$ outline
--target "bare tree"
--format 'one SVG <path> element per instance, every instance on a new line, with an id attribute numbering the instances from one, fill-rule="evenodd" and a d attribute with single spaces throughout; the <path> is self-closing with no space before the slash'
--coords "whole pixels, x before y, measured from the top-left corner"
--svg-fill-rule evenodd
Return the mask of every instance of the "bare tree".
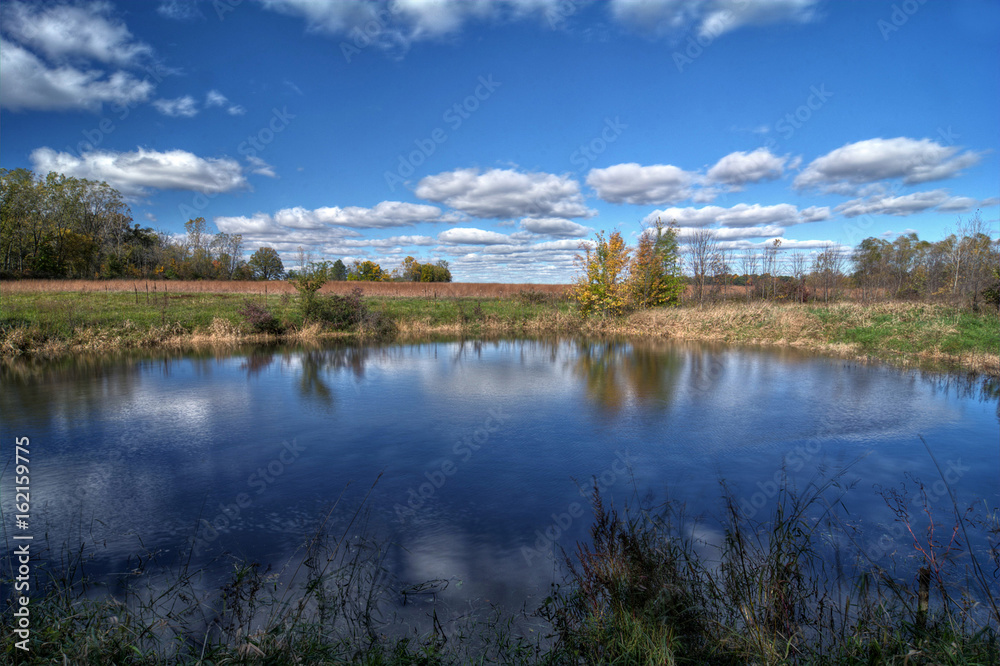
<path id="1" fill-rule="evenodd" d="M 700 229 L 691 234 L 688 238 L 688 259 L 694 279 L 695 296 L 700 304 L 704 302 L 705 288 L 707 277 L 712 269 L 713 261 L 717 256 L 718 242 L 712 229 Z"/>
<path id="2" fill-rule="evenodd" d="M 964 256 L 964 266 L 962 270 L 961 283 L 957 290 L 963 298 L 971 296 L 973 309 L 978 309 L 979 294 L 990 280 L 991 269 L 997 265 L 997 257 L 993 249 L 994 243 L 990 236 L 990 227 L 981 217 L 978 210 L 967 222 L 958 224 L 958 245 L 963 247 L 960 254 Z M 958 274 L 958 267 L 956 267 L 956 285 L 959 285 Z"/>
<path id="3" fill-rule="evenodd" d="M 806 269 L 806 258 L 804 254 L 797 252 L 791 255 L 789 261 L 790 269 L 796 285 L 795 290 L 797 300 L 805 301 L 805 296 L 803 290 L 804 286 L 803 281 Z"/>
<path id="4" fill-rule="evenodd" d="M 826 245 L 824 249 L 816 258 L 813 265 L 813 274 L 823 287 L 824 291 L 824 300 L 828 302 L 832 291 L 835 297 L 843 276 L 843 269 L 845 262 L 845 258 L 839 247 L 831 243 Z"/>
<path id="5" fill-rule="evenodd" d="M 771 243 L 764 246 L 763 255 L 763 271 L 767 276 L 767 281 L 765 284 L 765 290 L 769 287 L 771 292 L 772 300 L 776 295 L 777 274 L 780 268 L 778 257 L 778 252 L 781 244 L 781 240 L 776 238 Z M 767 295 L 765 291 L 765 299 Z"/>
<path id="6" fill-rule="evenodd" d="M 741 257 L 741 271 L 745 278 L 745 290 L 747 301 L 750 302 L 753 289 L 752 281 L 758 269 L 758 257 L 753 247 L 747 247 Z"/>

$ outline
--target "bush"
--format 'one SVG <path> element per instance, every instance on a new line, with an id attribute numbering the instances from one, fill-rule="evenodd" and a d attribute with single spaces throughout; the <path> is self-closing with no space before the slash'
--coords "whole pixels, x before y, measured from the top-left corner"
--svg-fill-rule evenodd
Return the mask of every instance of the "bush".
<path id="1" fill-rule="evenodd" d="M 360 323 L 365 312 L 365 306 L 361 297 L 362 292 L 360 288 L 355 288 L 346 296 L 331 295 L 324 297 L 317 296 L 306 301 L 303 306 L 305 321 L 318 323 L 329 325 L 336 330 L 347 330 Z"/>
<path id="2" fill-rule="evenodd" d="M 283 333 L 283 328 L 281 324 L 271 311 L 265 306 L 250 298 L 245 298 L 237 312 L 247 324 L 249 324 L 255 333 L 278 334 Z"/>
<path id="3" fill-rule="evenodd" d="M 381 310 L 370 310 L 366 309 L 359 327 L 359 332 L 365 336 L 377 338 L 386 338 L 394 336 L 397 331 L 396 323 L 391 317 Z"/>
<path id="4" fill-rule="evenodd" d="M 331 295 L 324 297 L 316 296 L 304 305 L 306 321 L 313 321 L 328 325 L 335 330 L 344 330 L 357 329 L 361 334 L 377 337 L 385 337 L 396 332 L 395 322 L 383 312 L 369 310 L 362 298 L 362 288 L 353 288 L 349 294 L 343 296 Z"/>

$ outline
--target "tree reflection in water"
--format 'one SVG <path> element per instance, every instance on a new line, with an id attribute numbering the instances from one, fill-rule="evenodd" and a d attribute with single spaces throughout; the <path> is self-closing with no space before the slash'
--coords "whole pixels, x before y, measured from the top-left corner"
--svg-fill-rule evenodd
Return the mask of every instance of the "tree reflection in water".
<path id="1" fill-rule="evenodd" d="M 669 403 L 672 399 L 683 362 L 678 352 L 668 344 L 642 343 L 614 341 L 577 341 L 577 355 L 571 360 L 573 373 L 584 381 L 588 395 L 602 408 L 609 411 L 619 411 L 631 401 L 647 403 L 658 402 Z"/>

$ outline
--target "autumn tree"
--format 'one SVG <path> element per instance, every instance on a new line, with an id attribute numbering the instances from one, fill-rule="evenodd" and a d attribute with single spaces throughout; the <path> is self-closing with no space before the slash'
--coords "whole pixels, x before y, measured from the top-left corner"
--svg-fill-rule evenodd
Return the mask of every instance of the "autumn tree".
<path id="1" fill-rule="evenodd" d="M 403 261 L 396 273 L 401 281 L 428 282 L 452 282 L 452 277 L 446 260 L 440 260 L 435 264 L 428 263 L 422 264 L 411 256 L 407 256 Z"/>
<path id="2" fill-rule="evenodd" d="M 387 281 L 389 277 L 389 273 L 381 268 L 378 264 L 369 260 L 360 261 L 356 259 L 347 277 L 348 281 Z"/>
<path id="3" fill-rule="evenodd" d="M 641 308 L 678 304 L 685 285 L 682 276 L 679 258 L 679 249 L 674 224 L 665 227 L 658 218 L 655 225 L 647 229 L 640 237 L 629 271 L 629 279 L 632 301 L 635 306 Z"/>
<path id="4" fill-rule="evenodd" d="M 582 314 L 620 315 L 628 310 L 631 299 L 629 279 L 629 258 L 630 252 L 619 232 L 614 232 L 606 239 L 603 232 L 599 232 L 594 247 L 586 243 L 580 245 L 585 254 L 577 256 L 577 261 L 582 270 L 574 289 L 574 296 Z"/>

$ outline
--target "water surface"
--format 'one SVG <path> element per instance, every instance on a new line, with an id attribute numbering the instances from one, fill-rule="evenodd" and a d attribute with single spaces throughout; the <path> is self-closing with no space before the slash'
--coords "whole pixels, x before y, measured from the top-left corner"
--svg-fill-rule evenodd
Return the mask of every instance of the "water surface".
<path id="1" fill-rule="evenodd" d="M 615 505 L 646 496 L 682 500 L 706 542 L 719 539 L 720 481 L 728 484 L 746 515 L 760 520 L 772 509 L 783 474 L 798 489 L 846 469 L 839 481 L 854 488 L 843 498 L 866 551 L 875 559 L 912 552 L 877 490 L 924 481 L 932 509 L 948 513 L 952 503 L 940 480 L 943 471 L 961 502 L 1000 504 L 999 395 L 996 381 L 856 364 L 797 352 L 700 345 L 523 340 L 485 343 L 459 342 L 363 347 L 250 349 L 224 353 L 81 358 L 57 363 L 15 364 L 3 369 L 3 442 L 27 435 L 32 443 L 33 532 L 53 545 L 98 541 L 98 571 L 123 571 L 138 549 L 155 550 L 162 561 L 185 559 L 193 549 L 193 563 L 210 565 L 224 551 L 276 564 L 293 559 L 300 545 L 325 522 L 329 532 L 343 531 L 367 493 L 365 522 L 355 522 L 348 532 L 366 531 L 389 545 L 388 565 L 402 582 L 448 581 L 442 598 L 456 605 L 485 601 L 532 608 L 560 575 L 552 553 L 586 538 L 590 515 L 587 492 L 595 484 Z M 3 510 L 11 516 L 12 504 L 5 475 Z"/>

